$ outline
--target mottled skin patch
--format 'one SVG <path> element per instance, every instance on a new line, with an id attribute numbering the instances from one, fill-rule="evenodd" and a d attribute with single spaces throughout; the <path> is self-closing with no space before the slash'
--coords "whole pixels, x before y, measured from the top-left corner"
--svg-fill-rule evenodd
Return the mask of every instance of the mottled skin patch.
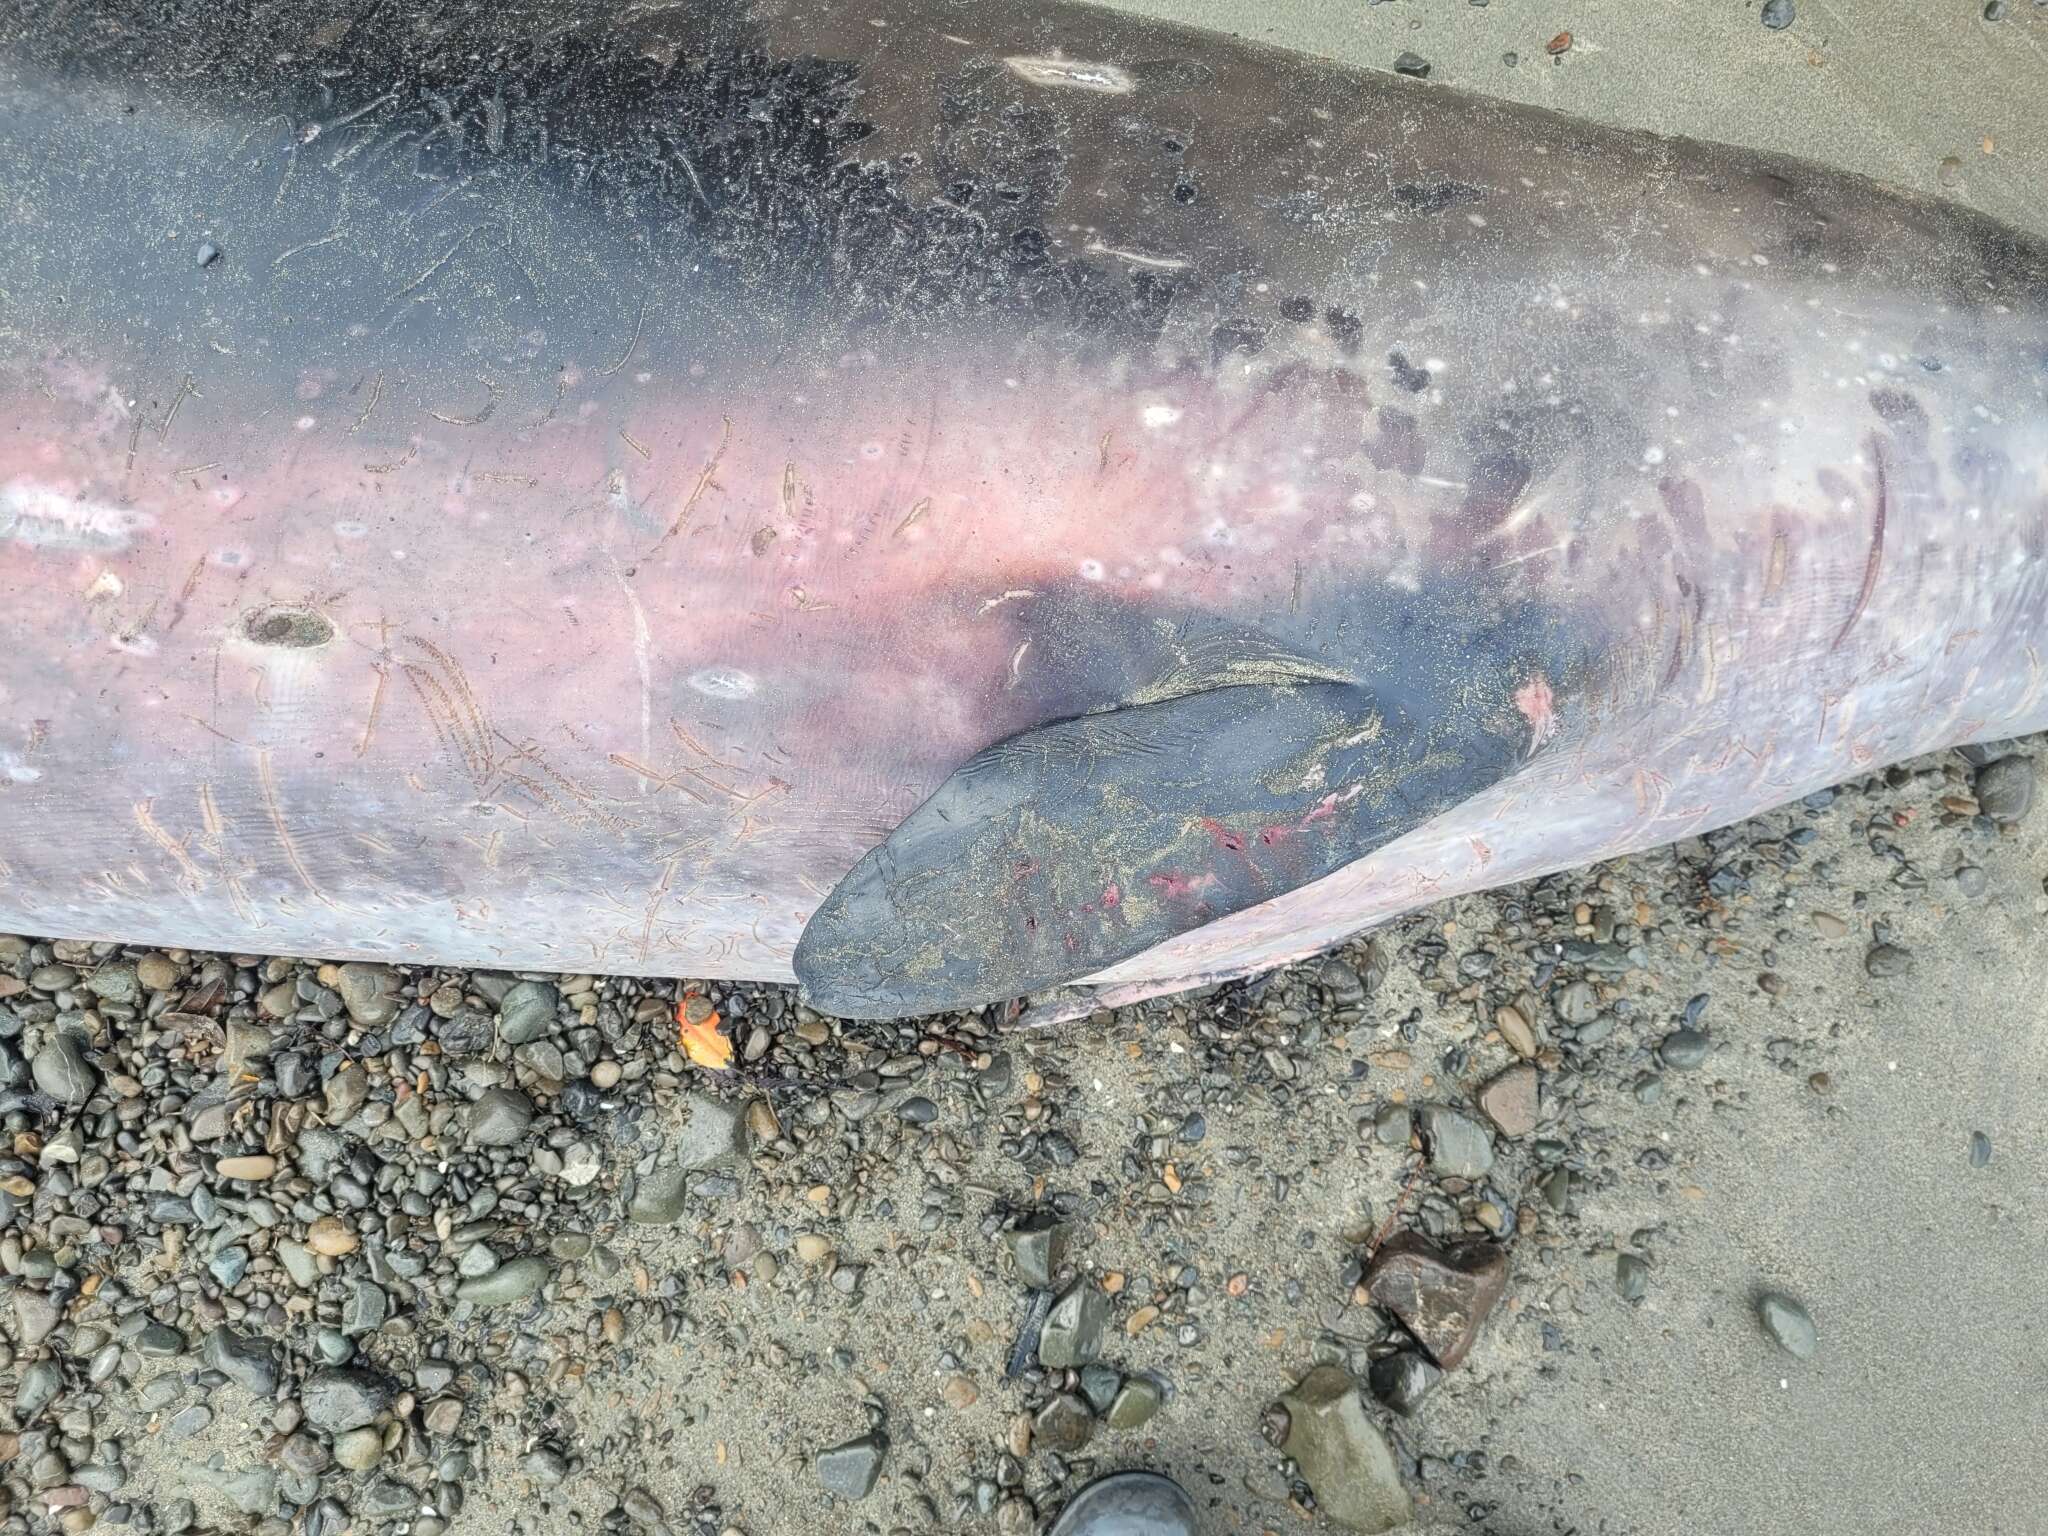
<path id="1" fill-rule="evenodd" d="M 535 967 L 786 977 L 803 927 L 850 870 L 992 745 L 1067 728 L 1123 783 L 1107 712 L 1150 710 L 1206 770 L 1126 821 L 1083 806 L 1070 768 L 1009 781 L 1054 810 L 1068 854 L 1034 876 L 1065 904 L 1094 828 L 1189 857 L 1104 882 L 1150 948 L 1089 940 L 1063 965 L 962 974 L 965 997 L 1087 970 L 1116 997 L 1286 959 L 1426 899 L 1696 832 L 1909 752 L 2043 725 L 2043 528 L 2048 496 L 2048 256 L 1976 215 L 1786 161 L 1604 129 L 1124 17 L 1060 6 L 460 0 L 422 10 L 330 0 L 24 2 L 0 15 L 0 421 L 0 925 L 83 937 Z M 1359 815 L 1290 889 L 1227 885 L 1256 811 L 1315 813 L 1287 777 L 1351 737 L 1358 765 L 1449 742 L 1446 775 L 1402 816 Z M 1400 600 L 1439 623 L 1396 710 L 1355 669 Z M 1015 59 L 1114 67 L 1129 91 L 1029 77 Z M 1206 890 L 1210 922 L 1146 916 Z M 1479 656 L 1455 710 L 1448 659 Z"/>

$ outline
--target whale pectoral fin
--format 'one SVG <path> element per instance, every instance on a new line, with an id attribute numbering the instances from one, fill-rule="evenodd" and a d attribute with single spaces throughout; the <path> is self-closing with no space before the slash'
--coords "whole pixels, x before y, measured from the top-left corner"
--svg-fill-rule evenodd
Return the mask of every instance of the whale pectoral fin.
<path id="1" fill-rule="evenodd" d="M 1296 681 L 1219 687 L 1048 724 L 992 746 L 969 761 L 847 874 L 809 921 L 795 953 L 795 969 L 811 1006 L 842 1017 L 883 1018 L 979 1006 L 1078 979 L 1183 932 L 1320 878 L 1419 825 L 1508 774 L 1530 747 L 1530 724 L 1510 694 L 1487 703 L 1401 687 Z"/>

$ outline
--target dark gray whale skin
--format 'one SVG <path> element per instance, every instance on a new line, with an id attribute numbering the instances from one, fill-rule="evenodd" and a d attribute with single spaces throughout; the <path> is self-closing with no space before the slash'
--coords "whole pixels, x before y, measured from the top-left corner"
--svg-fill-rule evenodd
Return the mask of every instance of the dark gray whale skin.
<path id="1" fill-rule="evenodd" d="M 365 3 L 361 0 L 18 0 L 0 14 L 0 926 L 120 942 L 546 969 L 800 979 L 820 1009 L 879 1017 L 1048 994 L 1055 1014 L 1277 964 L 1429 900 L 1701 832 L 1914 752 L 2043 726 L 2044 514 L 2048 514 L 2048 251 L 1973 213 L 1788 160 L 1613 129 L 1140 20 L 1050 3 Z"/>

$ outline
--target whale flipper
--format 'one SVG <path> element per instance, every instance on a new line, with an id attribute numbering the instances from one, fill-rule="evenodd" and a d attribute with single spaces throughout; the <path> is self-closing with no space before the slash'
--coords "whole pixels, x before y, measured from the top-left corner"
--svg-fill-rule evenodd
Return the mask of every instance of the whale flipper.
<path id="1" fill-rule="evenodd" d="M 1058 721 L 1017 735 L 974 756 L 847 874 L 808 923 L 796 952 L 795 969 L 811 1005 L 842 1017 L 883 1017 L 977 1006 L 1076 980 L 1182 932 L 1318 879 L 1404 834 L 1511 773 L 1532 747 L 1531 697 L 1492 678 L 1394 674 L 1362 681 L 1229 685 Z"/>

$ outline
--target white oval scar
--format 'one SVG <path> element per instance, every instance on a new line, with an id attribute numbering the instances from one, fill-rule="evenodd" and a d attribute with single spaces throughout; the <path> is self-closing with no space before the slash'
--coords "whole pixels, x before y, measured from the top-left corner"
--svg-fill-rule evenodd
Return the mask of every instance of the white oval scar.
<path id="1" fill-rule="evenodd" d="M 758 685 L 753 677 L 740 670 L 724 667 L 707 667 L 692 673 L 688 679 L 689 685 L 701 693 L 717 698 L 739 700 L 751 698 L 756 694 Z"/>
<path id="2" fill-rule="evenodd" d="M 1011 71 L 1029 82 L 1043 86 L 1068 87 L 1110 94 L 1130 94 L 1135 88 L 1135 82 L 1125 70 L 1113 64 L 1075 61 L 1048 57 L 1010 56 L 1003 61 Z"/>

